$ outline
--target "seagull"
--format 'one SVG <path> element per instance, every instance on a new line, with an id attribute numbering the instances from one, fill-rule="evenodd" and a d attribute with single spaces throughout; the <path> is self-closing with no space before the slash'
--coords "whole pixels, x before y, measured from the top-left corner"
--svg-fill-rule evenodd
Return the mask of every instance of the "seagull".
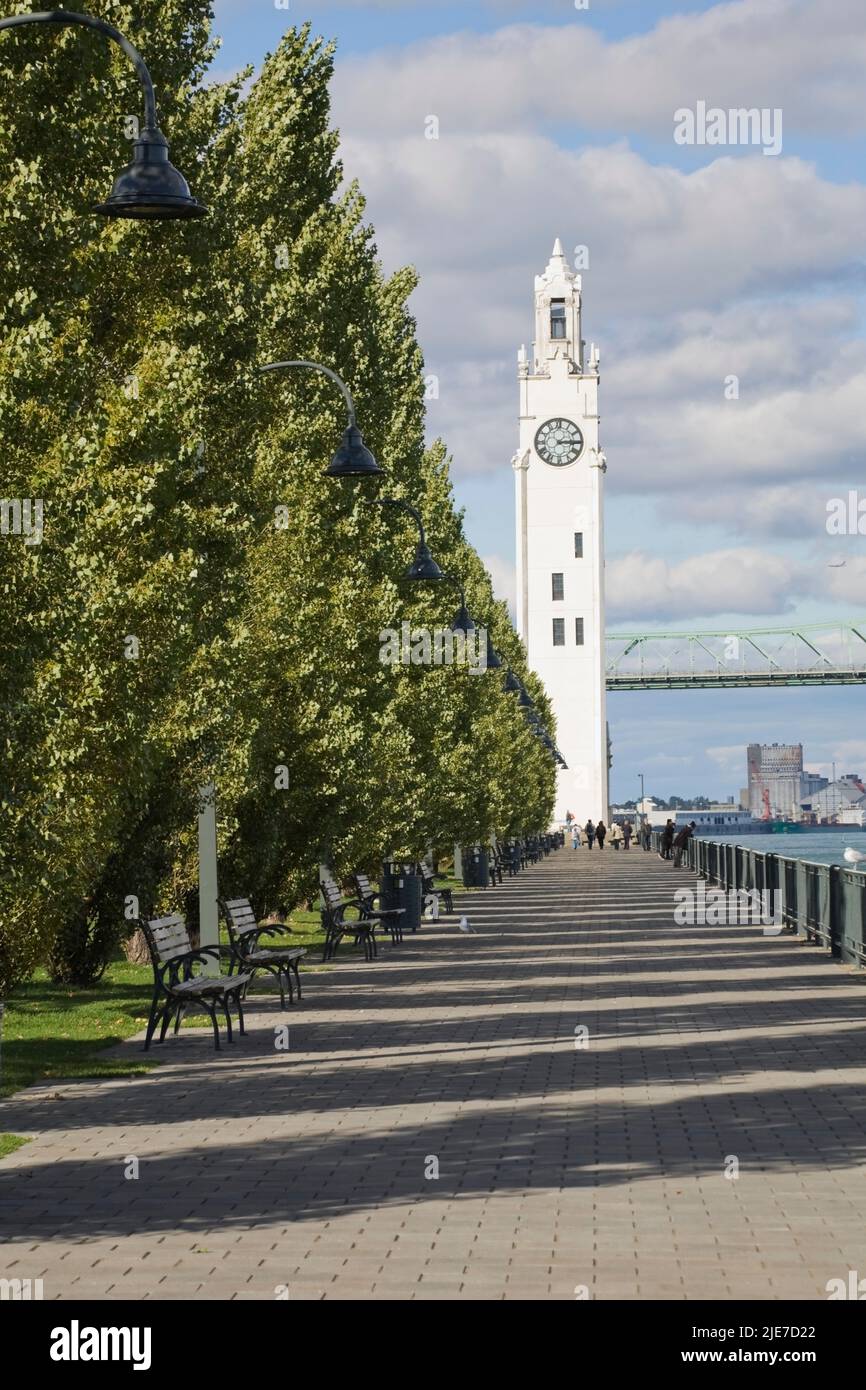
<path id="1" fill-rule="evenodd" d="M 834 568 L 844 567 L 847 561 L 843 560 L 839 562 L 830 562 L 827 567 Z"/>
<path id="2" fill-rule="evenodd" d="M 469 923 L 467 916 L 461 916 L 459 923 L 459 929 L 461 932 L 474 934 L 474 930 Z"/>
<path id="3" fill-rule="evenodd" d="M 866 859 L 866 853 L 851 847 L 847 847 L 844 852 L 843 857 L 846 862 L 855 865 Z"/>

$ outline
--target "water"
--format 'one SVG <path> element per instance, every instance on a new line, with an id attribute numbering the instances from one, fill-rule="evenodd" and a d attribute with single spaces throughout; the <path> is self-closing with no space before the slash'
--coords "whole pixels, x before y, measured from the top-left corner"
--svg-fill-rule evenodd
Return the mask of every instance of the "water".
<path id="1" fill-rule="evenodd" d="M 866 830 L 853 826 L 844 828 L 818 832 L 782 832 L 774 834 L 756 834 L 720 836 L 705 835 L 701 838 L 715 839 L 720 843 L 732 843 L 761 852 L 771 852 L 785 857 L 807 860 L 811 862 L 827 864 L 844 864 L 843 853 L 846 848 L 853 847 L 866 854 Z M 860 866 L 845 865 L 845 867 L 866 870 L 866 860 Z"/>

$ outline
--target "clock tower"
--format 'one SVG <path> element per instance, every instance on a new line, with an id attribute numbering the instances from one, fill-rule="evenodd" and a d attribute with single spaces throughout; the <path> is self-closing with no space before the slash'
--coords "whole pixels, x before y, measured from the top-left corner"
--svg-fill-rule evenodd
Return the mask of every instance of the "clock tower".
<path id="1" fill-rule="evenodd" d="M 569 267 L 558 239 L 546 269 L 535 280 L 535 338 L 531 357 L 522 347 L 517 358 L 520 400 L 519 448 L 514 460 L 517 527 L 517 619 L 519 632 L 527 646 L 530 667 L 539 674 L 550 696 L 557 724 L 556 743 L 568 767 L 558 772 L 555 819 L 563 822 L 569 809 L 583 826 L 587 819 L 608 821 L 608 760 L 604 636 L 603 480 L 607 464 L 599 442 L 599 353 L 593 345 L 587 357 L 581 335 L 581 277 Z"/>

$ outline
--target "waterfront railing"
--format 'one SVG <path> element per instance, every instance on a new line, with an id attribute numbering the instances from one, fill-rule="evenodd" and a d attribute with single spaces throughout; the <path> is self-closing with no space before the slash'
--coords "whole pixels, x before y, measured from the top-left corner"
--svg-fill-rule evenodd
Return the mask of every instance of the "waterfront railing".
<path id="1" fill-rule="evenodd" d="M 783 925 L 802 939 L 822 945 L 844 963 L 866 965 L 866 874 L 844 866 L 822 864 L 751 849 L 739 844 L 692 838 L 688 843 L 687 863 L 700 877 L 727 890 L 778 893 Z"/>

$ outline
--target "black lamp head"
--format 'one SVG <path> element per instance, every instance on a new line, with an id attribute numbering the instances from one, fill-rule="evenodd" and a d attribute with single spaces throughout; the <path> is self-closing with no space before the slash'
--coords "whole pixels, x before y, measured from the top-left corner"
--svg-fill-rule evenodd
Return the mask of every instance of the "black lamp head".
<path id="1" fill-rule="evenodd" d="M 511 693 L 519 692 L 521 688 L 520 682 L 514 674 L 512 670 L 508 668 L 504 684 L 504 690 Z"/>
<path id="2" fill-rule="evenodd" d="M 455 634 L 462 634 L 466 636 L 475 631 L 476 626 L 466 607 L 465 603 L 461 603 L 460 607 L 451 625 L 451 631 Z"/>
<path id="3" fill-rule="evenodd" d="M 432 555 L 425 541 L 418 541 L 415 558 L 404 575 L 406 579 L 416 581 L 437 582 L 442 580 L 446 577 Z"/>
<path id="4" fill-rule="evenodd" d="M 525 710 L 529 710 L 534 711 L 535 707 L 534 703 L 524 687 L 520 684 L 518 702 L 519 706 Z"/>
<path id="5" fill-rule="evenodd" d="M 184 177 L 169 161 L 167 140 L 157 128 L 145 127 L 134 144 L 132 162 L 116 178 L 111 193 L 105 202 L 96 206 L 94 210 L 107 217 L 137 220 L 172 220 L 198 218 L 207 215 L 208 209 L 194 198 Z"/>
<path id="6" fill-rule="evenodd" d="M 365 446 L 361 432 L 355 424 L 348 426 L 344 433 L 342 441 L 329 466 L 325 471 L 325 476 L 338 478 L 383 476 L 384 472 L 369 449 Z"/>
<path id="7" fill-rule="evenodd" d="M 488 631 L 486 645 L 486 667 L 489 669 L 501 669 L 502 662 L 493 646 Z"/>

